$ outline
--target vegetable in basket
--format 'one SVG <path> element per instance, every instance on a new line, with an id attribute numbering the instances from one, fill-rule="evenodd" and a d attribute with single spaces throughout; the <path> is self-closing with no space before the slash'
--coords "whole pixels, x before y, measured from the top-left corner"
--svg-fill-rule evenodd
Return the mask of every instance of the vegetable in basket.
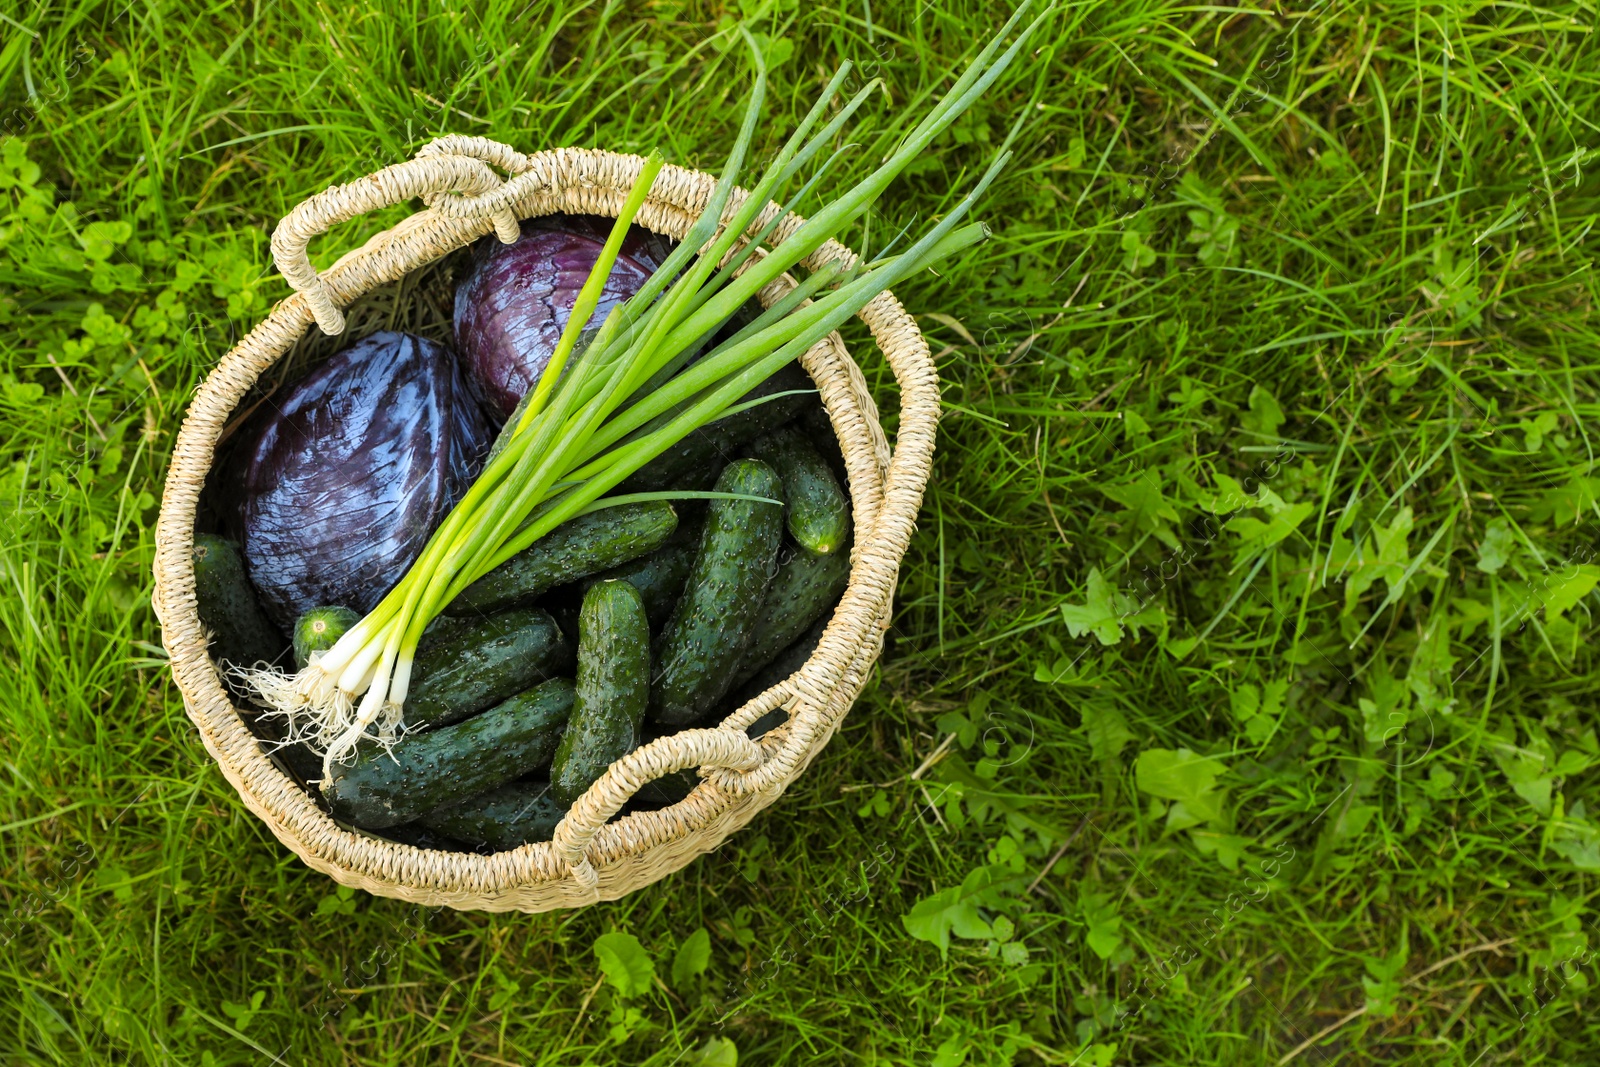
<path id="1" fill-rule="evenodd" d="M 215 534 L 196 535 L 192 552 L 196 588 L 197 612 L 202 622 L 213 634 L 213 650 L 221 661 L 234 666 L 255 666 L 261 663 L 271 663 L 280 658 L 285 648 L 283 637 L 264 614 L 246 576 L 243 563 L 235 544 Z"/>
<path id="2" fill-rule="evenodd" d="M 509 416 L 523 396 L 533 388 L 558 345 L 580 291 L 604 248 L 606 232 L 589 232 L 590 226 L 545 218 L 523 222 L 521 238 L 509 246 L 490 241 L 479 245 L 472 270 L 455 293 L 454 324 L 456 347 L 470 386 L 497 423 Z M 661 248 L 636 228 L 620 249 L 587 326 L 597 328 L 611 309 L 638 291 L 660 264 Z"/>
<path id="3" fill-rule="evenodd" d="M 488 430 L 476 403 L 466 394 L 454 357 L 441 345 L 419 337 L 388 331 L 371 335 L 334 356 L 290 389 L 256 441 L 245 476 L 243 559 L 266 612 L 285 632 L 310 608 L 341 604 L 365 615 L 401 580 L 443 516 L 469 485 L 488 442 Z"/>
<path id="4" fill-rule="evenodd" d="M 717 482 L 718 491 L 745 498 L 712 501 L 698 552 L 683 593 L 660 637 L 655 655 L 657 665 L 651 699 L 653 719 L 665 725 L 682 727 L 699 719 L 728 691 L 751 634 L 751 627 L 775 571 L 783 524 L 782 487 L 775 472 L 763 462 L 746 459 L 728 465 Z"/>
<path id="5" fill-rule="evenodd" d="M 742 396 L 822 340 L 892 285 L 984 239 L 985 227 L 961 223 L 1007 162 L 1018 123 L 974 188 L 909 248 L 868 261 L 818 263 L 796 290 L 727 338 L 702 351 L 733 312 L 775 279 L 815 254 L 874 203 L 892 181 L 993 82 L 1026 44 L 1039 19 L 998 56 L 1002 41 L 1027 9 L 1027 2 L 877 170 L 756 256 L 819 173 L 763 225 L 760 214 L 836 136 L 877 85 L 867 85 L 818 128 L 850 70 L 845 64 L 736 209 L 730 201 L 751 144 L 765 93 L 765 69 L 753 38 L 744 34 L 755 57 L 755 82 L 732 154 L 706 206 L 683 240 L 634 295 L 613 309 L 580 353 L 576 345 L 602 294 L 625 237 L 664 162 L 657 152 L 648 156 L 538 381 L 509 419 L 481 474 L 433 534 L 404 577 L 316 663 L 293 676 L 273 669 L 251 672 L 251 682 L 264 703 L 288 717 L 298 736 L 322 750 L 326 770 L 351 758 L 362 738 L 392 746 L 400 736 L 418 641 L 429 621 L 471 584 L 580 513 L 639 500 L 639 495 L 606 496 L 626 479 L 694 431 L 739 410 Z"/>
<path id="6" fill-rule="evenodd" d="M 650 692 L 650 654 L 648 625 L 641 596 L 629 582 L 613 580 L 595 584 L 585 595 L 579 618 L 579 645 L 575 703 L 569 726 L 553 759 L 550 774 L 553 798 L 559 803 L 570 806 L 615 761 L 636 747 Z"/>

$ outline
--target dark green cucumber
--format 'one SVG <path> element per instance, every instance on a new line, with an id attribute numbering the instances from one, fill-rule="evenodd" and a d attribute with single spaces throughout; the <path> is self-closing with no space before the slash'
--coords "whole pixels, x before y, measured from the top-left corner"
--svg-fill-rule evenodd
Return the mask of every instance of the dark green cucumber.
<path id="1" fill-rule="evenodd" d="M 616 491 L 622 493 L 676 489 L 704 490 L 714 483 L 726 463 L 736 457 L 749 442 L 796 417 L 808 402 L 814 402 L 814 393 L 815 385 L 797 364 L 790 363 L 741 398 L 740 403 L 778 393 L 790 393 L 706 425 L 694 431 L 623 481 Z"/>
<path id="2" fill-rule="evenodd" d="M 682 590 L 699 545 L 704 510 L 702 501 L 691 500 L 683 502 L 679 527 L 665 543 L 653 552 L 615 568 L 554 590 L 542 601 L 570 641 L 576 643 L 579 612 L 583 595 L 598 582 L 610 580 L 628 581 L 639 591 L 653 632 L 658 631 L 670 615 Z"/>
<path id="3" fill-rule="evenodd" d="M 419 642 L 418 653 L 420 655 L 435 647 L 452 639 L 476 626 L 484 625 L 484 617 L 458 617 L 441 614 L 435 617 L 424 629 Z"/>
<path id="4" fill-rule="evenodd" d="M 443 630 L 438 637 L 419 646 L 404 707 L 406 722 L 411 725 L 446 726 L 469 717 L 543 681 L 569 672 L 573 663 L 573 650 L 548 613 L 536 608 L 502 613 L 470 624 Z"/>
<path id="5" fill-rule="evenodd" d="M 446 613 L 459 616 L 484 614 L 532 602 L 542 593 L 557 586 L 608 569 L 651 552 L 662 545 L 677 527 L 677 514 L 669 502 L 659 500 L 606 508 L 568 521 L 469 586 L 445 608 Z"/>
<path id="6" fill-rule="evenodd" d="M 799 546 L 813 553 L 828 554 L 840 549 L 846 543 L 850 527 L 849 503 L 825 460 L 807 438 L 795 428 L 786 425 L 752 442 L 751 453 L 774 468 L 782 481 L 786 503 L 786 525 L 791 536 Z"/>
<path id="7" fill-rule="evenodd" d="M 197 609 L 200 620 L 213 634 L 211 652 L 216 659 L 236 667 L 254 667 L 261 663 L 277 663 L 289 645 L 264 612 L 248 579 L 237 547 L 231 542 L 211 534 L 199 534 L 195 536 L 192 556 L 196 587 Z"/>
<path id="8" fill-rule="evenodd" d="M 551 766 L 552 794 L 558 803 L 570 806 L 616 760 L 636 747 L 650 692 L 650 631 L 640 594 L 629 582 L 607 581 L 594 586 L 586 593 L 580 613 L 576 695 L 572 718 Z"/>
<path id="9" fill-rule="evenodd" d="M 360 621 L 361 616 L 352 609 L 339 606 L 325 606 L 311 609 L 300 616 L 295 625 L 293 640 L 295 664 L 298 670 L 307 667 L 311 654 L 328 650 L 354 625 Z"/>
<path id="10" fill-rule="evenodd" d="M 711 500 L 700 548 L 683 593 L 657 643 L 655 661 L 658 666 L 651 697 L 654 719 L 666 725 L 686 725 L 707 714 L 731 687 L 773 573 L 782 530 L 782 506 L 752 500 Z M 716 491 L 782 500 L 782 488 L 776 473 L 761 461 L 744 459 L 730 463 L 716 483 Z"/>
<path id="11" fill-rule="evenodd" d="M 850 566 L 848 546 L 828 555 L 818 555 L 786 545 L 786 556 L 781 563 L 751 628 L 752 635 L 734 679 L 733 687 L 741 685 L 774 660 L 835 606 L 848 584 Z"/>
<path id="12" fill-rule="evenodd" d="M 421 818 L 420 824 L 428 829 L 476 848 L 506 851 L 531 842 L 549 841 L 567 809 L 555 800 L 546 779 L 532 778 L 509 783 L 498 788 L 432 811 Z"/>
<path id="13" fill-rule="evenodd" d="M 640 593 L 652 631 L 659 630 L 670 615 L 682 590 L 698 548 L 699 528 L 697 523 L 688 533 L 682 526 L 662 547 L 645 556 L 551 593 L 546 603 L 549 610 L 569 640 L 576 642 L 579 611 L 583 594 L 602 581 L 627 581 Z"/>
<path id="14" fill-rule="evenodd" d="M 498 786 L 537 769 L 550 760 L 573 709 L 573 684 L 565 679 L 554 679 L 516 696 L 486 712 L 458 725 L 403 737 L 387 752 L 379 745 L 364 745 L 353 765 L 335 766 L 332 779 L 322 783 L 323 793 L 336 817 L 369 829 L 380 829 L 408 822 L 439 807 Z"/>

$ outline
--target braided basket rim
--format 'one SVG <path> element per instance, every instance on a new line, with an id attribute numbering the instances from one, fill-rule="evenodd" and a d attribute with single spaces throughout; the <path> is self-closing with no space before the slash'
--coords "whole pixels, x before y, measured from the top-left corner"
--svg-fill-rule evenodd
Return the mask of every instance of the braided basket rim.
<path id="1" fill-rule="evenodd" d="M 895 450 L 891 452 L 864 376 L 836 332 L 804 354 L 800 362 L 816 383 L 844 455 L 857 532 L 849 584 L 814 655 L 798 672 L 746 704 L 713 728 L 671 734 L 619 760 L 570 810 L 554 840 L 491 855 L 430 850 L 377 839 L 342 828 L 270 759 L 227 695 L 207 650 L 207 635 L 197 615 L 191 552 L 199 498 L 221 432 L 238 401 L 316 322 L 306 291 L 284 299 L 219 361 L 192 396 L 172 452 L 157 528 L 153 597 L 175 683 L 206 748 L 245 803 L 303 862 L 343 884 L 418 903 L 463 909 L 542 911 L 614 899 L 660 879 L 714 848 L 784 792 L 829 740 L 863 687 L 887 631 L 895 586 L 931 467 L 939 410 L 937 374 L 919 327 L 890 292 L 879 295 L 860 312 L 902 391 Z M 490 217 L 454 217 L 433 206 L 372 237 L 319 275 L 325 291 L 340 307 L 495 230 Z M 557 149 L 516 158 L 523 191 L 512 209 L 518 219 L 560 212 L 616 216 L 644 161 L 642 157 L 589 149 Z M 670 165 L 658 176 L 636 222 L 678 240 L 711 198 L 714 176 Z M 688 798 L 670 807 L 607 821 L 643 782 L 684 766 L 699 766 L 703 780 Z M 303 239 L 342 219 L 340 197 L 370 193 L 381 172 L 314 197 L 281 222 L 273 243 L 294 226 L 306 227 Z M 751 743 L 744 728 L 777 706 L 789 709 L 788 722 Z M 811 270 L 834 258 L 853 265 L 855 254 L 831 240 L 802 263 Z M 759 294 L 768 305 L 795 284 L 786 274 Z M 792 215 L 781 220 L 770 241 L 782 241 L 805 220 Z M 782 210 L 769 202 L 751 227 L 757 230 Z M 748 196 L 736 189 L 723 216 L 730 218 Z M 481 139 L 443 138 L 472 148 Z"/>

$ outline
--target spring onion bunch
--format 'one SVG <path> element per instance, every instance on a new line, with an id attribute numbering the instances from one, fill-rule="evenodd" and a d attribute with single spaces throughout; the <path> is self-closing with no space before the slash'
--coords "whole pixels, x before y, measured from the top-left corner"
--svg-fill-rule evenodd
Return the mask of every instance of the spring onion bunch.
<path id="1" fill-rule="evenodd" d="M 580 350 L 579 342 L 630 225 L 664 163 L 658 152 L 647 157 L 541 378 L 511 417 L 477 480 L 441 524 L 407 574 L 374 610 L 296 675 L 257 669 L 244 674 L 262 701 L 289 720 L 291 738 L 324 752 L 324 777 L 364 739 L 390 745 L 404 732 L 403 712 L 415 651 L 425 626 L 466 587 L 567 520 L 597 508 L 665 493 L 606 497 L 621 481 L 696 429 L 740 409 L 740 397 L 832 332 L 893 284 L 986 238 L 985 227 L 961 222 L 1006 164 L 1020 121 L 969 194 L 905 250 L 849 266 L 831 260 L 734 336 L 700 354 L 720 325 L 761 289 L 806 258 L 869 209 L 888 184 L 1000 76 L 1050 11 L 1038 16 L 1003 53 L 1000 46 L 1030 5 L 1026 0 L 950 89 L 879 168 L 760 255 L 754 254 L 833 161 L 830 157 L 769 223 L 751 235 L 760 213 L 836 136 L 877 85 L 866 85 L 817 128 L 851 70 L 847 61 L 726 223 L 722 222 L 754 135 L 765 92 L 765 67 L 753 40 L 754 85 L 734 147 L 706 206 L 684 239 L 636 295 L 614 309 Z"/>

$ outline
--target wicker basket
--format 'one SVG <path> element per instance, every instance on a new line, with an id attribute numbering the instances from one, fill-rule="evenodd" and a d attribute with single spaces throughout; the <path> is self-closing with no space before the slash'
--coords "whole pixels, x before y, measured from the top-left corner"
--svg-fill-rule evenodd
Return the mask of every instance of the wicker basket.
<path id="1" fill-rule="evenodd" d="M 345 327 L 340 308 L 495 231 L 503 240 L 516 237 L 517 219 L 561 212 L 616 216 L 644 160 L 636 156 L 567 148 L 527 156 L 486 139 L 448 136 L 429 144 L 414 159 L 311 197 L 280 222 L 271 241 L 276 264 L 295 290 L 223 358 L 197 391 L 178 436 L 158 518 L 154 601 L 177 686 L 208 750 L 247 805 L 307 864 L 347 885 L 414 902 L 465 909 L 541 911 L 613 899 L 655 881 L 714 848 L 780 795 L 827 742 L 858 695 L 888 628 L 893 593 L 930 469 L 939 407 L 936 372 L 916 323 L 889 292 L 877 297 L 861 314 L 902 388 L 897 446 L 891 454 L 863 376 L 836 333 L 812 348 L 800 361 L 815 381 L 845 458 L 857 532 L 848 587 L 813 656 L 803 668 L 711 728 L 691 729 L 657 740 L 620 759 L 573 806 L 551 840 L 488 856 L 416 848 L 344 830 L 270 760 L 223 688 L 197 614 L 191 552 L 200 495 L 225 426 L 246 392 L 316 324 L 332 335 Z M 713 176 L 669 166 L 660 173 L 636 222 L 659 233 L 681 239 L 711 196 Z M 428 205 L 318 274 L 306 259 L 307 242 L 342 220 L 419 197 Z M 686 799 L 671 807 L 610 820 L 645 782 L 683 768 L 699 768 L 703 781 Z M 779 706 L 790 713 L 786 724 L 752 742 L 744 728 Z M 809 270 L 835 258 L 854 263 L 854 253 L 831 241 L 804 263 Z M 759 294 L 769 306 L 795 283 L 786 276 Z M 781 222 L 773 240 L 785 239 L 803 220 L 794 216 Z M 727 210 L 730 217 L 747 195 L 737 189 Z M 781 210 L 769 203 L 756 229 Z"/>

